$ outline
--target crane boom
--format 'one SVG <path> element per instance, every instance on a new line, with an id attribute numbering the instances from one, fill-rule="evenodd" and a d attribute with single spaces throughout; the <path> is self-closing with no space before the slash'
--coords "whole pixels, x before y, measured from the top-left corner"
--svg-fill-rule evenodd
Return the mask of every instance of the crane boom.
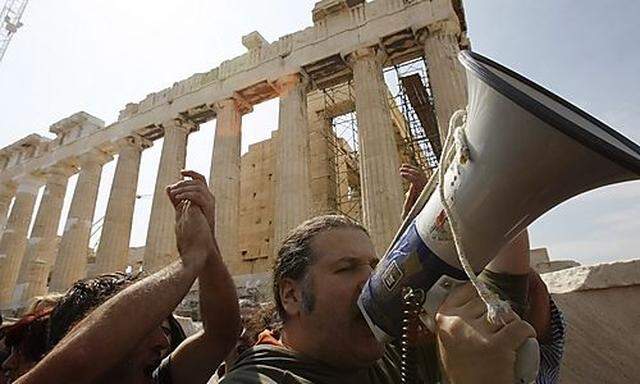
<path id="1" fill-rule="evenodd" d="M 7 0 L 0 13 L 0 61 L 1 61 L 13 36 L 22 25 L 20 21 L 29 0 Z"/>

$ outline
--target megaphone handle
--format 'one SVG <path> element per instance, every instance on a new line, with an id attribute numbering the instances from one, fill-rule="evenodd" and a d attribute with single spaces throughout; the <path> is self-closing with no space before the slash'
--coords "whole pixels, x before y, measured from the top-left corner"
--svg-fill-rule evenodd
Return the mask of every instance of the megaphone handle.
<path id="1" fill-rule="evenodd" d="M 515 382 L 518 384 L 529 384 L 534 383 L 537 378 L 540 360 L 539 344 L 535 338 L 528 338 L 518 349 L 516 353 L 516 359 L 514 368 L 515 378 Z"/>
<path id="2" fill-rule="evenodd" d="M 535 338 L 528 338 L 519 348 L 516 352 L 516 359 L 514 368 L 515 384 L 527 384 L 534 383 L 537 377 L 540 361 L 539 344 Z M 454 288 L 465 283 L 464 281 L 458 280 L 446 275 L 442 275 L 438 281 L 432 286 L 426 294 L 423 308 L 428 315 L 420 318 L 430 330 L 434 331 L 435 327 L 435 323 L 433 317 L 442 303 Z"/>

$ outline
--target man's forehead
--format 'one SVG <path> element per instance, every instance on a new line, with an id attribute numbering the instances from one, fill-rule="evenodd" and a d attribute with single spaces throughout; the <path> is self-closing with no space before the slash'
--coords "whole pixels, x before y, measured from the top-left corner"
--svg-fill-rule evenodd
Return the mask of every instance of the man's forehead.
<path id="1" fill-rule="evenodd" d="M 358 261 L 363 262 L 368 262 L 378 259 L 374 247 L 368 235 L 362 230 L 355 228 L 338 228 L 325 231 L 315 236 L 311 242 L 311 247 L 315 258 L 315 262 L 319 264 L 330 264 L 341 261 L 350 262 Z"/>

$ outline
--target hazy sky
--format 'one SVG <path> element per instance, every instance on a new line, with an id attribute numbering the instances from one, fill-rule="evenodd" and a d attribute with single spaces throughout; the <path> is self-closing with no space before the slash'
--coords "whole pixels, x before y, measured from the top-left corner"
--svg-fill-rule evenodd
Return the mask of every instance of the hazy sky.
<path id="1" fill-rule="evenodd" d="M 59 0 L 55 1 L 31 1 L 23 18 L 24 26 L 14 38 L 0 68 L 0 148 L 32 133 L 47 135 L 51 124 L 82 109 L 110 123 L 116 120 L 118 111 L 128 102 L 135 102 L 197 72 L 205 72 L 227 59 L 243 54 L 240 37 L 256 29 L 269 41 L 311 25 L 312 0 L 231 1 L 201 0 L 164 1 L 152 0 Z M 502 0 L 465 1 L 470 36 L 474 50 L 495 59 L 566 98 L 636 141 L 640 141 L 640 105 L 637 100 L 640 93 L 640 35 L 637 30 L 640 2 L 629 0 L 612 2 L 555 0 L 522 1 Z M 567 202 L 538 220 L 531 228 L 533 246 L 548 246 L 552 259 L 574 259 L 584 263 L 637 258 L 640 245 L 640 182 L 633 182 L 594 191 Z M 255 107 L 243 120 L 243 146 L 267 138 L 277 126 L 277 99 Z M 190 137 L 187 166 L 209 175 L 214 124 L 208 123 Z M 154 147 L 144 152 L 138 194 L 152 194 L 162 141 L 156 141 Z M 151 200 L 145 195 L 136 205 L 132 245 L 144 245 Z M 104 169 L 95 219 L 104 216 L 115 163 L 111 162 Z M 76 177 L 69 185 L 62 223 L 66 217 Z"/>

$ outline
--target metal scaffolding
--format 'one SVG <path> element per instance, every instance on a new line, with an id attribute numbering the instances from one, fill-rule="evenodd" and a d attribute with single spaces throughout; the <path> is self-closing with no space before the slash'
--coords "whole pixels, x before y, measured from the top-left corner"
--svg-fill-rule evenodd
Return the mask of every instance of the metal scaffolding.
<path id="1" fill-rule="evenodd" d="M 0 13 L 0 60 L 1 62 L 13 36 L 23 24 L 20 21 L 29 0 L 7 0 Z"/>
<path id="2" fill-rule="evenodd" d="M 393 101 L 402 113 L 406 124 L 408 136 L 404 138 L 407 149 L 417 164 L 426 171 L 437 168 L 441 147 L 438 135 L 437 126 L 433 112 L 433 98 L 428 79 L 427 67 L 424 58 L 418 58 L 407 62 L 389 67 L 385 69 L 385 80 L 392 94 Z M 411 93 L 423 95 L 422 100 L 411 99 Z M 414 89 L 408 89 L 409 84 L 413 85 Z M 416 107 L 420 108 L 424 110 L 417 110 Z"/>
<path id="3" fill-rule="evenodd" d="M 391 109 L 391 117 L 395 128 L 399 154 L 402 160 L 419 166 L 427 172 L 437 167 L 440 145 L 433 110 L 431 91 L 428 85 L 427 69 L 424 59 L 420 58 L 384 69 L 384 75 L 389 91 L 389 102 Z M 328 144 L 333 170 L 330 179 L 333 186 L 331 194 L 335 191 L 335 199 L 332 203 L 332 211 L 360 221 L 362 217 L 361 190 L 360 183 L 358 129 L 355 107 L 355 97 L 352 81 L 321 89 L 324 118 L 330 123 L 331 129 L 323 134 Z"/>
<path id="4" fill-rule="evenodd" d="M 333 172 L 330 178 L 334 184 L 335 197 L 334 208 L 336 212 L 352 218 L 361 222 L 361 198 L 359 168 L 358 141 L 357 124 L 355 112 L 355 98 L 351 81 L 347 83 L 328 88 L 322 89 L 325 118 L 331 122 L 331 131 L 325 135 L 332 158 Z"/>

